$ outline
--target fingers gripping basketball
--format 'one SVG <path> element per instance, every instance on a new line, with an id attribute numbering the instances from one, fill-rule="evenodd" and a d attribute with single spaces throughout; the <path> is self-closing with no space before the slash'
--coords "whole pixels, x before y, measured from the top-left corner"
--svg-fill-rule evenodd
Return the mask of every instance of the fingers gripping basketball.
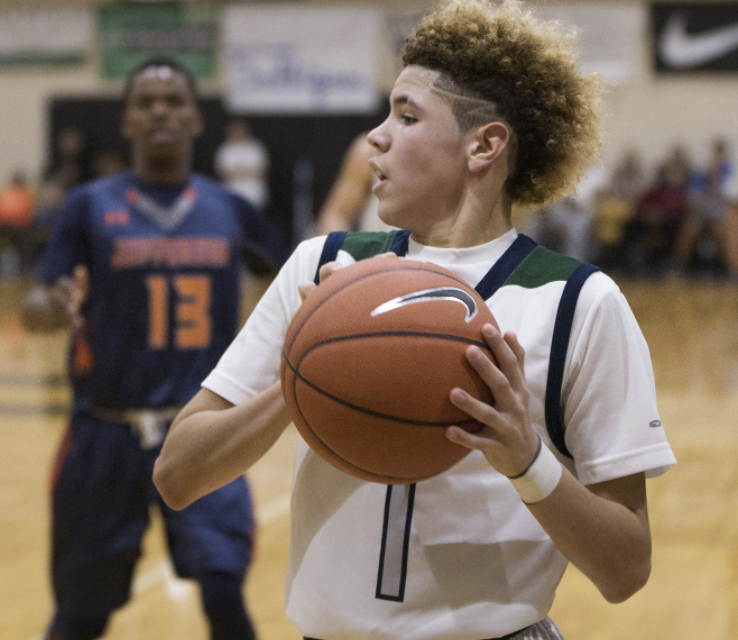
<path id="1" fill-rule="evenodd" d="M 465 281 L 449 271 L 431 264 L 384 257 L 363 261 L 334 273 L 309 296 L 293 319 L 286 337 L 281 369 L 282 388 L 292 418 L 304 439 L 318 454 L 345 472 L 366 480 L 387 483 L 410 483 L 435 475 L 457 463 L 469 450 L 445 439 L 444 427 L 454 424 L 476 431 L 480 425 L 449 402 L 449 391 L 457 386 L 487 403 L 492 401 L 489 389 L 466 361 L 465 348 L 474 343 L 491 356 L 480 330 L 485 323 L 497 324 L 483 300 Z"/>

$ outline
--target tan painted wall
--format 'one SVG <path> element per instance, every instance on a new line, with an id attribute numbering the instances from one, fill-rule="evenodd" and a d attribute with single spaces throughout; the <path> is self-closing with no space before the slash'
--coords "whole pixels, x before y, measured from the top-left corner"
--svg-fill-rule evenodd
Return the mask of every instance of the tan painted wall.
<path id="1" fill-rule="evenodd" d="M 710 140 L 717 136 L 728 137 L 738 157 L 738 76 L 707 76 L 684 79 L 667 79 L 655 77 L 650 69 L 647 38 L 644 32 L 640 67 L 636 77 L 626 84 L 609 90 L 606 102 L 608 115 L 608 137 L 602 155 L 606 166 L 611 166 L 624 151 L 632 147 L 639 149 L 649 164 L 655 164 L 673 142 L 682 142 L 690 148 L 698 162 L 705 158 Z M 14 169 L 24 169 L 32 179 L 38 176 L 46 162 L 46 117 L 47 101 L 54 96 L 67 95 L 114 94 L 119 90 L 119 85 L 102 82 L 97 75 L 97 59 L 94 53 L 84 66 L 55 69 L 0 69 L 0 184 L 5 183 Z M 67 0 L 63 2 L 48 0 L 0 0 L 0 8 L 56 7 L 67 6 L 77 8 L 97 4 L 92 0 Z M 206 94 L 218 91 L 218 82 L 204 89 Z M 389 4 L 396 9 L 401 3 L 388 0 L 376 4 Z M 423 1 L 405 3 L 411 7 L 423 6 Z M 385 74 L 384 83 L 388 85 L 391 78 Z"/>

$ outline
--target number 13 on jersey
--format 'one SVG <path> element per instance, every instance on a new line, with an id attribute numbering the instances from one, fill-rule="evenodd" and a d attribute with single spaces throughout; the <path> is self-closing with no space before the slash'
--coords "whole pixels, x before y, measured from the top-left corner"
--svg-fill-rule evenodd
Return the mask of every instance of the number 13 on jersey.
<path id="1" fill-rule="evenodd" d="M 146 278 L 149 304 L 149 322 L 148 341 L 151 349 L 166 349 L 170 344 L 179 349 L 193 349 L 204 348 L 210 343 L 212 327 L 210 313 L 212 282 L 208 275 L 151 275 Z M 172 331 L 170 336 L 170 313 L 173 313 Z"/>

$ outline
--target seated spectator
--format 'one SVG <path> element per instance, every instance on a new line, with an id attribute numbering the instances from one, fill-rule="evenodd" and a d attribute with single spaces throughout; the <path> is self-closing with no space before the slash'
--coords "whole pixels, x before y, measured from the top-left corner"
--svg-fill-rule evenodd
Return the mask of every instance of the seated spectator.
<path id="1" fill-rule="evenodd" d="M 727 203 L 726 222 L 726 231 L 725 235 L 726 241 L 726 260 L 730 279 L 733 283 L 738 284 L 738 171 L 734 171 L 732 177 L 726 182 L 725 195 Z"/>
<path id="2" fill-rule="evenodd" d="M 80 129 L 72 128 L 62 128 L 55 137 L 55 144 L 51 154 L 50 164 L 44 172 L 42 185 L 49 183 L 56 185 L 65 194 L 72 188 L 89 180 L 90 176 L 87 158 L 87 150 L 84 133 Z"/>
<path id="3" fill-rule="evenodd" d="M 659 275 L 669 269 L 675 240 L 688 209 L 688 190 L 682 171 L 675 163 L 667 161 L 658 168 L 655 182 L 641 198 L 637 204 L 634 218 L 626 224 L 625 238 L 623 252 L 628 271 L 633 275 Z"/>
<path id="4" fill-rule="evenodd" d="M 56 212 L 61 206 L 68 191 L 77 186 L 87 181 L 92 177 L 89 170 L 88 153 L 83 131 L 73 127 L 68 127 L 60 130 L 54 138 L 54 145 L 51 151 L 50 162 L 49 166 L 45 169 L 38 192 L 36 218 L 37 222 L 49 233 L 53 217 Z"/>
<path id="5" fill-rule="evenodd" d="M 633 207 L 645 191 L 647 184 L 640 156 L 635 150 L 629 150 L 624 156 L 613 172 L 608 189 L 608 197 L 614 199 L 629 202 Z"/>
<path id="6" fill-rule="evenodd" d="M 592 216 L 590 210 L 580 198 L 570 196 L 545 206 L 536 214 L 537 221 L 528 232 L 538 243 L 550 249 L 578 259 L 584 261 L 589 261 L 591 250 L 590 233 Z"/>
<path id="7" fill-rule="evenodd" d="M 72 188 L 89 180 L 90 176 L 86 160 L 86 151 L 85 134 L 79 129 L 70 127 L 60 130 L 55 139 L 55 145 L 52 155 L 52 163 L 46 171 L 44 177 L 44 182 L 52 181 L 59 184 L 66 192 Z"/>
<path id="8" fill-rule="evenodd" d="M 35 199 L 32 191 L 27 184 L 26 178 L 22 172 L 17 172 L 13 177 L 10 184 L 0 192 L 0 251 L 3 255 L 2 264 L 6 276 L 15 276 L 22 270 L 30 266 L 32 259 L 34 215 L 35 207 Z"/>
<path id="9" fill-rule="evenodd" d="M 696 265 L 712 265 L 721 270 L 725 269 L 727 256 L 726 229 L 726 218 L 728 210 L 728 202 L 726 198 L 726 190 L 734 172 L 734 166 L 729 156 L 727 142 L 719 138 L 713 144 L 710 161 L 706 170 L 694 173 L 690 182 L 689 193 L 689 210 L 676 240 L 674 253 L 677 266 L 681 271 L 686 272 Z"/>
<path id="10" fill-rule="evenodd" d="M 520 232 L 528 235 L 540 244 L 550 249 L 584 261 L 593 261 L 597 256 L 597 247 L 593 238 L 592 229 L 594 210 L 608 183 L 608 173 L 597 164 L 588 168 L 583 178 L 577 186 L 576 195 L 547 204 L 535 212 L 529 211 L 517 212 L 518 216 L 515 223 Z"/>
<path id="11" fill-rule="evenodd" d="M 672 146 L 667 155 L 664 164 L 668 167 L 669 179 L 672 184 L 683 184 L 685 187 L 689 185 L 693 174 L 692 162 L 689 153 L 684 145 L 678 143 Z"/>
<path id="12" fill-rule="evenodd" d="M 635 216 L 637 204 L 645 191 L 646 183 L 640 157 L 636 151 L 631 150 L 626 153 L 613 172 L 608 184 L 601 192 L 594 206 L 594 237 L 598 247 L 598 262 L 603 268 L 616 269 L 622 265 L 622 246 L 625 236 L 626 223 Z"/>
<path id="13" fill-rule="evenodd" d="M 9 186 L 0 191 L 0 224 L 3 226 L 8 226 L 20 228 L 26 227 L 32 223 L 34 214 L 35 200 L 32 190 L 28 187 L 25 175 L 21 172 L 17 172 L 13 177 Z"/>

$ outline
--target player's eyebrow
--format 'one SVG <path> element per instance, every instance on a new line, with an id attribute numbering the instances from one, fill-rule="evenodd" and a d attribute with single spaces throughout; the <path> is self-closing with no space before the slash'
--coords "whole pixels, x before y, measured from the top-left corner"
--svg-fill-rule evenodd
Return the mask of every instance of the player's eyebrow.
<path id="1" fill-rule="evenodd" d="M 409 96 L 406 94 L 402 94 L 392 99 L 392 104 L 395 108 L 406 105 L 412 108 L 420 108 L 420 105 L 416 102 Z"/>

